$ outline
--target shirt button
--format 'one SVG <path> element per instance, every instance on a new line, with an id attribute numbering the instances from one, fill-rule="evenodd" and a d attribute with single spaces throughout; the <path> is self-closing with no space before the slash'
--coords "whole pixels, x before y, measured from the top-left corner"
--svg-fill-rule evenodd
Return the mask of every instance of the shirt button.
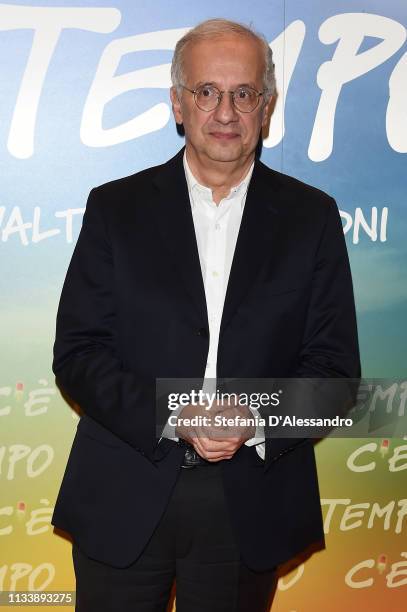
<path id="1" fill-rule="evenodd" d="M 221 228 L 221 225 L 218 223 L 215 224 L 215 229 L 218 230 Z"/>
<path id="2" fill-rule="evenodd" d="M 214 277 L 218 277 L 219 275 L 220 274 L 216 271 L 212 271 L 212 276 Z"/>

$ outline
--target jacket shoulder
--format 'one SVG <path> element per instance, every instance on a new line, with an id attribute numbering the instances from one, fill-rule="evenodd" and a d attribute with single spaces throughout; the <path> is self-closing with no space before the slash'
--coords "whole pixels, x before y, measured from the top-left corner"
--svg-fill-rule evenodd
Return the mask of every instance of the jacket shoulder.
<path id="1" fill-rule="evenodd" d="M 133 192 L 136 190 L 144 188 L 148 186 L 148 184 L 152 182 L 156 175 L 165 164 L 161 164 L 155 166 L 149 167 L 127 176 L 112 180 L 97 186 L 92 189 L 92 192 L 96 195 L 102 197 L 115 197 Z"/>
<path id="2" fill-rule="evenodd" d="M 278 187 L 279 196 L 283 202 L 287 212 L 297 209 L 299 212 L 306 209 L 308 212 L 315 211 L 326 212 L 333 208 L 338 208 L 333 197 L 324 191 L 316 187 L 289 175 L 270 168 L 262 162 L 260 162 L 262 174 L 265 180 Z"/>

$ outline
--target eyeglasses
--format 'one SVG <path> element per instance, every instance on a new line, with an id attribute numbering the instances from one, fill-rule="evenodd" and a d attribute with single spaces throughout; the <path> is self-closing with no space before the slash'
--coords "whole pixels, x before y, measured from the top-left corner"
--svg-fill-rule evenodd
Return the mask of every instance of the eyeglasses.
<path id="1" fill-rule="evenodd" d="M 193 94 L 195 103 L 199 109 L 208 112 L 214 110 L 220 103 L 224 93 L 228 93 L 232 95 L 233 104 L 238 111 L 245 113 L 249 113 L 255 110 L 259 104 L 260 96 L 264 95 L 265 91 L 259 92 L 248 86 L 241 86 L 233 91 L 220 91 L 217 87 L 210 85 L 203 85 L 194 90 L 192 90 L 182 84 L 181 87 Z"/>

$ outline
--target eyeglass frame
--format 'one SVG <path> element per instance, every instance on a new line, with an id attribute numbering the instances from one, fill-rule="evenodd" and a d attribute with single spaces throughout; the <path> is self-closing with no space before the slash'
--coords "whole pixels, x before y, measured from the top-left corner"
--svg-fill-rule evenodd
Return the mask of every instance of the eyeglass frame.
<path id="1" fill-rule="evenodd" d="M 216 86 L 208 84 L 204 84 L 193 90 L 189 88 L 182 84 L 179 84 L 179 86 L 193 94 L 195 103 L 197 107 L 204 112 L 211 112 L 217 108 L 221 102 L 224 93 L 232 94 L 232 103 L 234 108 L 238 111 L 246 114 L 252 112 L 258 108 L 260 99 L 260 96 L 264 96 L 267 90 L 265 88 L 262 92 L 258 92 L 255 88 L 248 86 L 243 86 L 249 88 L 256 93 L 257 97 L 257 101 L 256 106 L 252 109 L 248 111 L 244 111 L 238 108 L 235 103 L 234 96 L 239 87 L 233 91 L 229 90 L 220 90 Z M 207 110 L 202 108 L 197 104 L 196 97 L 199 89 L 208 85 L 219 92 L 218 101 L 216 105 L 213 109 Z"/>

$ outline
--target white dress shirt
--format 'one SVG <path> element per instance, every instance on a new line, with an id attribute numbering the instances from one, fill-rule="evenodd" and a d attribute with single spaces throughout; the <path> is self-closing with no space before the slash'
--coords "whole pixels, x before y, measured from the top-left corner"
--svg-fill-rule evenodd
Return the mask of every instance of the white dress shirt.
<path id="1" fill-rule="evenodd" d="M 231 189 L 228 195 L 217 204 L 213 200 L 211 189 L 200 184 L 194 176 L 188 164 L 185 150 L 183 160 L 188 189 L 205 291 L 209 328 L 209 345 L 203 390 L 209 392 L 216 392 L 217 357 L 220 327 L 227 286 L 247 193 L 254 166 L 254 161 L 244 179 L 236 186 Z M 256 445 L 256 449 L 260 457 L 264 460 L 264 431 L 259 426 L 254 437 L 244 443 L 248 446 Z M 165 427 L 162 437 L 169 437 L 176 440 L 170 428 Z M 253 415 L 259 414 L 255 409 L 250 409 Z"/>

